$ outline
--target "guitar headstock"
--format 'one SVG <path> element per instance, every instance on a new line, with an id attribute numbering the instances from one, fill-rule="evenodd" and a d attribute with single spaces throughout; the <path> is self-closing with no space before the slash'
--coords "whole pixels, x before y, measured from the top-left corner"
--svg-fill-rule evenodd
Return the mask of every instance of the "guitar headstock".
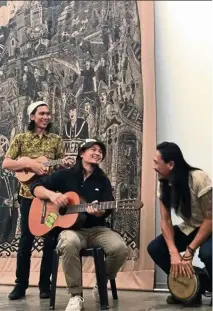
<path id="1" fill-rule="evenodd" d="M 142 202 L 138 199 L 126 199 L 124 200 L 119 200 L 117 205 L 119 209 L 120 209 L 137 210 L 143 207 L 143 202 Z"/>

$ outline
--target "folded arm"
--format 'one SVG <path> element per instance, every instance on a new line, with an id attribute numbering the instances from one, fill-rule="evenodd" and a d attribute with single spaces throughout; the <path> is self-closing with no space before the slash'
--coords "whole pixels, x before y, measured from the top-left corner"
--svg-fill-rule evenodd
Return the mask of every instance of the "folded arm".
<path id="1" fill-rule="evenodd" d="M 63 186 L 63 179 L 61 175 L 63 175 L 63 171 L 57 171 L 49 175 L 45 176 L 36 180 L 36 181 L 31 184 L 30 189 L 32 194 L 39 199 L 48 200 L 55 204 L 56 205 L 61 206 L 65 206 L 68 204 L 68 200 L 66 196 L 62 193 L 63 191 L 61 187 L 62 184 Z"/>
<path id="2" fill-rule="evenodd" d="M 172 223 L 171 215 L 171 211 L 166 208 L 162 202 L 160 202 L 160 206 L 161 222 L 161 230 L 166 243 L 170 253 L 177 252 L 179 252 L 178 251 L 175 244 L 174 237 L 174 229 Z"/>
<path id="3" fill-rule="evenodd" d="M 52 193 L 57 191 L 61 191 L 61 171 L 56 171 L 49 175 L 45 175 L 44 177 L 37 178 L 30 186 L 30 190 L 32 194 L 33 195 L 41 199 L 49 199 L 49 198 Z"/>

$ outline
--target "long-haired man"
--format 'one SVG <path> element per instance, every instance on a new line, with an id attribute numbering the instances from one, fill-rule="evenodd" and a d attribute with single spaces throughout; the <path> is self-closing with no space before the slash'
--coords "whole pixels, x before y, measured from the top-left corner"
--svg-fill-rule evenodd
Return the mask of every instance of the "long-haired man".
<path id="1" fill-rule="evenodd" d="M 154 261 L 167 275 L 171 272 L 175 277 L 182 276 L 190 277 L 194 274 L 192 263 L 195 252 L 199 247 L 199 257 L 204 264 L 211 280 L 212 280 L 212 184 L 210 179 L 204 171 L 198 168 L 190 166 L 185 160 L 180 149 L 175 143 L 169 142 L 163 142 L 157 146 L 157 150 L 154 159 L 154 168 L 159 176 L 159 183 L 158 196 L 160 200 L 161 224 L 162 234 L 159 236 L 148 245 L 148 252 Z M 184 220 L 179 226 L 173 226 L 171 216 L 171 209 Z M 181 302 L 170 295 L 167 299 L 167 303 L 172 304 L 177 304 Z M 193 304 L 201 304 L 201 295 L 198 295 Z M 182 257 L 180 252 L 185 252 Z"/>
<path id="2" fill-rule="evenodd" d="M 43 163 L 34 160 L 42 155 L 51 160 L 62 158 L 63 154 L 62 141 L 61 137 L 50 132 L 51 124 L 51 115 L 47 104 L 42 101 L 37 101 L 29 105 L 28 110 L 29 123 L 27 132 L 16 135 L 11 144 L 5 156 L 2 166 L 4 168 L 15 172 L 25 170 L 31 171 L 38 175 L 43 175 L 47 173 L 46 168 Z M 9 299 L 13 300 L 21 298 L 25 296 L 26 289 L 28 288 L 29 280 L 31 253 L 34 237 L 29 230 L 28 221 L 29 211 L 33 197 L 29 189 L 29 184 L 21 184 L 19 196 L 20 198 L 20 210 L 21 218 L 20 223 L 21 233 L 17 256 L 16 284 L 13 290 L 9 295 Z M 44 240 L 43 256 L 41 265 L 39 286 L 40 290 L 40 298 L 49 298 L 50 285 L 51 265 L 53 251 L 52 240 L 50 236 Z M 65 157 L 62 161 L 62 166 L 69 166 L 73 164 L 73 160 Z"/>

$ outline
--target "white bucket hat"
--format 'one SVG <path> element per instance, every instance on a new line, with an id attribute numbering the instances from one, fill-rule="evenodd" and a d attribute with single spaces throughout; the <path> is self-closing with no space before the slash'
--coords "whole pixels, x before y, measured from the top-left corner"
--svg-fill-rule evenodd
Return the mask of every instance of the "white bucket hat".
<path id="1" fill-rule="evenodd" d="M 39 101 L 35 102 L 29 105 L 27 109 L 27 112 L 29 119 L 30 122 L 30 116 L 33 111 L 38 107 L 42 105 L 44 105 L 48 107 L 48 103 L 47 105 L 46 103 L 42 101 Z"/>

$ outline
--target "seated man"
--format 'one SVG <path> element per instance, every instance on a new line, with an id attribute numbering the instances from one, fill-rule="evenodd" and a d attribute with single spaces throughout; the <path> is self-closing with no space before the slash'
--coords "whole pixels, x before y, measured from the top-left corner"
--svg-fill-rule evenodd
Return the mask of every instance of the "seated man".
<path id="1" fill-rule="evenodd" d="M 162 234 L 159 236 L 148 245 L 148 252 L 156 264 L 168 275 L 171 271 L 176 278 L 180 275 L 191 277 L 194 273 L 192 263 L 195 252 L 199 247 L 199 257 L 204 264 L 211 280 L 212 280 L 212 185 L 211 181 L 205 172 L 200 169 L 192 167 L 184 160 L 181 150 L 175 143 L 164 142 L 158 145 L 154 161 L 154 166 L 156 171 L 159 175 L 159 191 L 158 195 L 160 199 L 161 223 Z M 171 208 L 184 220 L 179 226 L 173 226 L 171 218 Z M 177 304 L 181 302 L 170 295 L 167 299 L 167 304 Z M 192 304 L 201 304 L 201 294 L 192 302 Z M 182 257 L 179 252 L 185 252 Z"/>
<path id="2" fill-rule="evenodd" d="M 103 247 L 106 257 L 106 268 L 107 278 L 111 279 L 115 278 L 116 274 L 124 262 L 127 254 L 127 246 L 121 237 L 115 232 L 105 226 L 105 219 L 110 213 L 110 211 L 101 211 L 91 206 L 88 207 L 86 220 L 82 228 L 78 230 L 63 230 L 59 235 L 57 248 L 62 257 L 62 263 L 68 290 L 71 294 L 71 298 L 67 306 L 66 311 L 78 310 L 82 310 L 83 306 L 83 299 L 80 295 L 82 291 L 81 276 L 81 266 L 79 253 L 81 249 L 94 246 L 99 246 Z M 59 206 L 63 206 L 68 204 L 67 196 L 63 194 L 69 191 L 73 191 L 77 193 L 89 203 L 96 201 L 101 202 L 113 200 L 112 190 L 110 182 L 103 171 L 99 168 L 99 164 L 104 158 L 106 154 L 106 149 L 104 143 L 94 140 L 88 140 L 80 147 L 75 166 L 70 169 L 55 172 L 51 175 L 43 177 L 38 181 L 34 182 L 31 187 L 32 194 L 41 199 L 47 199 Z M 93 295 L 96 301 L 99 301 L 98 289 L 96 285 L 93 291 Z"/>

